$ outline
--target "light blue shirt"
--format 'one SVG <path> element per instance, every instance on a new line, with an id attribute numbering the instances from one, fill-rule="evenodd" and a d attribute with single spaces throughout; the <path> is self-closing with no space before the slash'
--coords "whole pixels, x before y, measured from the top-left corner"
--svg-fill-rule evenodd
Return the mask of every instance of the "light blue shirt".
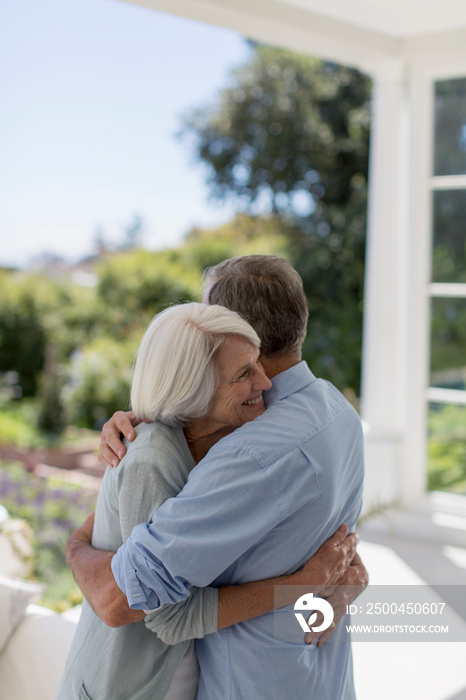
<path id="1" fill-rule="evenodd" d="M 131 607 L 144 610 L 184 599 L 192 586 L 226 585 L 291 573 L 301 566 L 343 522 L 354 528 L 362 503 L 363 471 L 363 440 L 359 417 L 343 396 L 329 383 L 316 378 L 303 362 L 273 378 L 273 388 L 267 394 L 267 411 L 216 444 L 190 474 L 188 482 L 178 496 L 165 502 L 156 512 L 151 523 L 137 526 L 113 559 L 112 566 L 117 583 L 126 594 Z M 285 623 L 281 634 L 274 612 L 207 636 L 195 643 L 201 671 L 198 700 L 231 700 L 307 698 L 314 700 L 354 700 L 350 643 L 341 623 L 333 635 L 334 644 L 327 642 L 322 648 L 306 645 L 298 625 L 296 635 L 290 634 Z"/>

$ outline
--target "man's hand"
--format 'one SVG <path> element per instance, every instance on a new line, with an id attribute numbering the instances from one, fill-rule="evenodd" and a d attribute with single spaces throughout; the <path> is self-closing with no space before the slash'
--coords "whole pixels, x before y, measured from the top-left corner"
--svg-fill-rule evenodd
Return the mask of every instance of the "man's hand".
<path id="1" fill-rule="evenodd" d="M 127 452 L 123 442 L 123 437 L 126 437 L 130 442 L 134 440 L 136 436 L 134 427 L 143 422 L 136 417 L 132 411 L 128 412 L 118 411 L 104 424 L 101 435 L 100 446 L 100 450 L 98 454 L 98 459 L 101 463 L 116 467 Z"/>
<path id="2" fill-rule="evenodd" d="M 356 547 L 359 539 L 356 533 L 348 534 L 348 528 L 343 523 L 329 539 L 325 541 L 317 551 L 305 564 L 298 574 L 301 576 L 303 585 L 310 585 L 322 595 L 326 587 L 337 583 L 346 573 L 356 554 Z"/>
<path id="3" fill-rule="evenodd" d="M 320 634 L 311 632 L 305 635 L 305 642 L 311 644 L 317 640 L 317 646 L 321 647 L 324 642 L 328 640 L 342 617 L 346 614 L 347 606 L 351 604 L 362 592 L 368 584 L 368 573 L 363 564 L 358 554 L 356 553 L 349 567 L 335 584 L 320 592 L 322 596 L 331 604 L 334 611 L 334 619 L 332 625 L 326 630 Z"/>
<path id="4" fill-rule="evenodd" d="M 144 611 L 131 610 L 128 605 L 127 599 L 116 583 L 111 568 L 111 562 L 114 552 L 95 549 L 91 546 L 94 518 L 94 512 L 87 519 L 70 537 L 66 546 L 66 555 L 68 564 L 78 585 L 97 615 L 110 627 L 115 627 L 127 624 L 143 619 L 145 615 Z"/>

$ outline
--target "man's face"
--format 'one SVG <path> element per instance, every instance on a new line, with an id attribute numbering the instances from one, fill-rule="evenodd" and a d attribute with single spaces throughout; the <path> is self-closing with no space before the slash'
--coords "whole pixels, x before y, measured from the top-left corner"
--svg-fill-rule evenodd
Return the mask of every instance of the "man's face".
<path id="1" fill-rule="evenodd" d="M 219 366 L 219 373 L 220 379 L 207 416 L 212 423 L 212 430 L 224 428 L 236 428 L 262 414 L 265 410 L 262 392 L 270 388 L 271 384 L 258 360 L 260 350 L 240 336 L 232 336 L 224 342 L 219 351 L 217 359 Z"/>

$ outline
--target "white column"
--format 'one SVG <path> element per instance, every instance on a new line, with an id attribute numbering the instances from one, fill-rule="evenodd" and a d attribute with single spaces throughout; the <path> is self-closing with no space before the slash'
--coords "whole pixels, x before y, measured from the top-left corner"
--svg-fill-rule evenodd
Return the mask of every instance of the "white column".
<path id="1" fill-rule="evenodd" d="M 429 500 L 426 496 L 427 480 L 427 402 L 426 390 L 429 383 L 430 354 L 429 350 L 430 318 L 429 286 L 431 262 L 431 190 L 430 186 L 434 113 L 432 80 L 425 72 L 422 61 L 413 61 L 411 71 L 411 115 L 413 127 L 410 142 L 411 162 L 409 176 L 409 234 L 406 239 L 408 254 L 408 268 L 406 278 L 406 306 L 409 316 L 406 353 L 407 369 L 405 392 L 405 402 L 407 417 L 400 472 L 401 498 L 403 505 L 421 511 L 430 512 Z"/>
<path id="2" fill-rule="evenodd" d="M 409 215 L 408 199 L 409 185 L 409 152 L 410 122 L 407 72 L 403 61 L 395 60 L 378 67 L 374 75 L 370 163 L 363 344 L 362 403 L 362 415 L 366 432 L 366 508 L 378 503 L 387 503 L 401 500 L 400 464 L 403 440 L 406 428 L 406 406 L 405 397 L 408 315 L 406 298 L 408 254 L 407 243 Z"/>

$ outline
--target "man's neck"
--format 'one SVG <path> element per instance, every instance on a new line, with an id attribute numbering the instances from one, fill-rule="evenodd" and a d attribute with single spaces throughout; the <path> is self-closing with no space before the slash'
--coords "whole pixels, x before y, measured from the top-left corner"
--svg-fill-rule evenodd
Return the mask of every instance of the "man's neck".
<path id="1" fill-rule="evenodd" d="M 301 359 L 295 354 L 291 354 L 283 356 L 264 355 L 260 357 L 260 361 L 268 378 L 271 379 L 275 376 L 283 372 L 300 363 Z"/>

